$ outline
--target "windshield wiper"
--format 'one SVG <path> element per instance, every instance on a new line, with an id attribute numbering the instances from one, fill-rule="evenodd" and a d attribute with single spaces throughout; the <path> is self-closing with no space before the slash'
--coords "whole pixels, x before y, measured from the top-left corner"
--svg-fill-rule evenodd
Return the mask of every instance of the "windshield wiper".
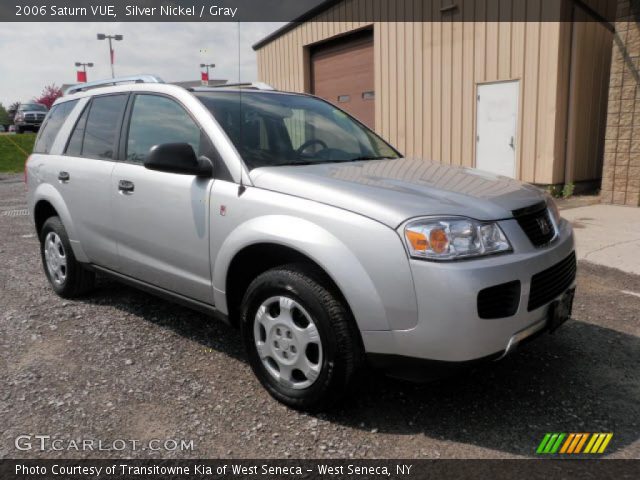
<path id="1" fill-rule="evenodd" d="M 358 161 L 371 160 L 375 160 L 390 159 L 390 157 L 380 156 L 362 156 L 346 159 L 327 159 L 305 160 L 300 161 L 294 160 L 287 163 L 280 164 L 279 166 L 298 166 L 311 165 L 331 163 L 346 163 Z"/>
<path id="2" fill-rule="evenodd" d="M 285 166 L 315 165 L 319 164 L 334 163 L 341 163 L 353 161 L 350 159 L 317 159 L 315 160 L 303 160 L 299 161 L 297 160 L 293 160 L 287 163 L 279 164 Z"/>
<path id="3" fill-rule="evenodd" d="M 347 161 L 352 162 L 357 161 L 376 160 L 391 159 L 391 157 L 379 156 L 358 156 L 360 157 L 355 157 L 348 160 L 344 160 Z"/>

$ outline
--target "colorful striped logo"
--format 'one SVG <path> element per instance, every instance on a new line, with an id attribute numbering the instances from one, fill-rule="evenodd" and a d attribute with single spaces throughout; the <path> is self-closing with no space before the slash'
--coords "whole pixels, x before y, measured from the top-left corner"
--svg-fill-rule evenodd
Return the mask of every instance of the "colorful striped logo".
<path id="1" fill-rule="evenodd" d="M 612 433 L 546 433 L 536 451 L 537 454 L 603 454 L 613 436 Z"/>

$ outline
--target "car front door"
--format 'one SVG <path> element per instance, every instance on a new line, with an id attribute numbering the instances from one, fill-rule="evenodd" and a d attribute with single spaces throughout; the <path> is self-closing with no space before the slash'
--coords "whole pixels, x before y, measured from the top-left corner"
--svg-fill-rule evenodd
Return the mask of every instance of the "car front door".
<path id="1" fill-rule="evenodd" d="M 128 120 L 125 124 L 121 152 L 122 161 L 114 167 L 111 187 L 121 273 L 153 285 L 202 302 L 213 304 L 209 250 L 210 195 L 213 179 L 151 170 L 144 168 L 143 162 L 151 147 L 165 143 L 189 143 L 198 155 L 205 154 L 213 148 L 209 140 L 183 106 L 173 99 L 163 95 L 143 93 L 135 95 L 129 108 Z"/>

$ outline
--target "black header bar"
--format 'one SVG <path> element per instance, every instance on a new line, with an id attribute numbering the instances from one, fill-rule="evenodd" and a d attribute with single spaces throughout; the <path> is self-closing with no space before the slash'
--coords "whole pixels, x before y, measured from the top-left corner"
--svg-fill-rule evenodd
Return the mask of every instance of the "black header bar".
<path id="1" fill-rule="evenodd" d="M 141 480 L 190 479 L 194 480 L 239 479 L 324 479 L 338 480 L 342 479 L 359 480 L 393 479 L 482 480 L 524 479 L 528 480 L 561 478 L 635 480 L 640 466 L 640 460 L 559 460 L 411 460 L 227 460 L 136 460 L 126 459 L 92 460 L 11 460 L 0 460 L 0 477 L 4 480 Z"/>
<path id="2" fill-rule="evenodd" d="M 514 21 L 572 21 L 574 17 L 574 7 L 581 9 L 580 21 L 614 22 L 617 13 L 637 20 L 640 16 L 638 1 L 625 4 L 628 11 L 617 12 L 618 4 L 616 0 L 465 0 L 160 0 L 3 0 L 0 5 L 0 22 L 219 22 L 266 22 L 279 21 L 290 22 L 313 21 L 316 15 L 327 13 L 326 21 L 367 22 L 383 22 Z"/>

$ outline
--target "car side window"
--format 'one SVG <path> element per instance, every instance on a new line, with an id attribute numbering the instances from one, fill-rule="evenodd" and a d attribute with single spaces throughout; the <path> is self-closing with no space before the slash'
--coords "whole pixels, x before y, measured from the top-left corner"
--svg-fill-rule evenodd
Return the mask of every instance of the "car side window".
<path id="1" fill-rule="evenodd" d="M 107 160 L 113 160 L 119 124 L 126 106 L 127 98 L 126 94 L 95 96 L 78 121 L 71 136 L 66 152 L 68 155 Z"/>
<path id="2" fill-rule="evenodd" d="M 82 145 L 84 137 L 84 133 L 90 105 L 88 103 L 84 109 L 81 115 L 77 121 L 75 126 L 73 130 L 66 148 L 65 154 L 71 156 L 81 156 L 82 150 Z"/>
<path id="3" fill-rule="evenodd" d="M 76 105 L 78 101 L 74 100 L 55 105 L 52 107 L 41 128 L 35 143 L 33 151 L 35 153 L 41 153 L 48 154 L 52 146 L 59 131 L 70 113 Z"/>
<path id="4" fill-rule="evenodd" d="M 126 150 L 126 160 L 133 163 L 143 163 L 149 151 L 153 146 L 166 143 L 187 143 L 192 146 L 197 155 L 202 154 L 205 146 L 201 141 L 204 137 L 199 127 L 182 106 L 173 100 L 163 96 L 147 94 L 140 94 L 135 97 L 130 119 Z"/>

